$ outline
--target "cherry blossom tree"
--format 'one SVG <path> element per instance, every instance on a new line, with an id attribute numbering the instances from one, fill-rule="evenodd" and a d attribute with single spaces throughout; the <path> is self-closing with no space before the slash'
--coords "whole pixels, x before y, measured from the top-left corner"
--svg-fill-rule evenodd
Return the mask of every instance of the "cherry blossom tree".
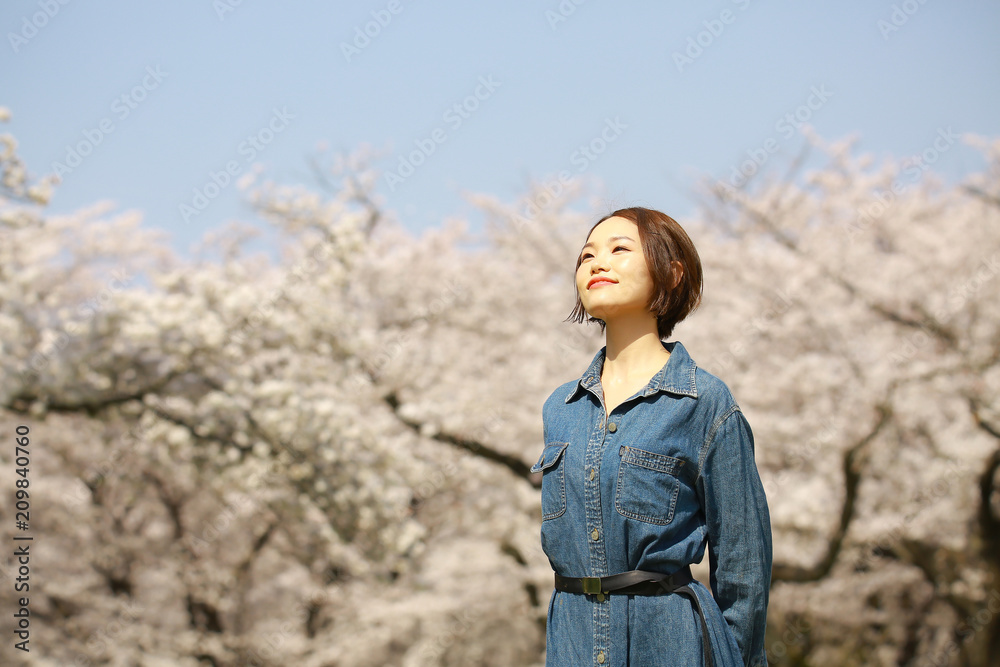
<path id="1" fill-rule="evenodd" d="M 722 245 L 704 253 L 714 270 L 718 305 L 697 347 L 743 403 L 760 445 L 758 458 L 772 510 L 776 544 L 769 654 L 776 664 L 988 665 L 1000 659 L 1000 412 L 1000 196 L 1000 142 L 968 137 L 987 156 L 988 170 L 957 186 L 946 186 L 912 159 L 873 168 L 872 156 L 853 157 L 853 139 L 828 145 L 812 136 L 830 162 L 795 179 L 772 179 L 750 193 L 708 184 L 705 221 L 721 231 Z"/>
<path id="2" fill-rule="evenodd" d="M 280 235 L 274 259 L 245 251 L 256 229 L 242 223 L 207 233 L 201 251 L 218 259 L 180 260 L 134 215 L 103 202 L 65 217 L 45 212 L 54 181 L 32 178 L 5 134 L 0 211 L 0 421 L 6 434 L 25 423 L 33 435 L 32 653 L 12 658 L 26 665 L 542 665 L 551 569 L 539 545 L 539 479 L 527 471 L 541 449 L 541 404 L 558 384 L 579 376 L 603 342 L 599 329 L 563 322 L 574 304 L 572 262 L 602 204 L 594 184 L 534 185 L 516 202 L 470 194 L 486 219 L 481 234 L 456 218 L 415 237 L 381 203 L 369 152 L 317 159 L 314 185 L 244 182 L 247 198 Z M 851 140 L 830 144 L 810 135 L 808 145 L 825 163 L 740 189 L 704 182 L 700 213 L 686 225 L 706 267 L 706 302 L 674 332 L 701 365 L 729 383 L 753 427 L 775 533 L 775 565 L 767 644 L 771 664 L 989 665 L 1000 657 L 1000 491 L 999 339 L 1000 142 L 977 139 L 988 168 L 959 186 L 944 185 L 928 170 L 858 155 Z M 9 555 L 0 565 L 5 587 L 15 571 Z M 10 493 L 0 495 L 4 517 L 14 512 Z"/>

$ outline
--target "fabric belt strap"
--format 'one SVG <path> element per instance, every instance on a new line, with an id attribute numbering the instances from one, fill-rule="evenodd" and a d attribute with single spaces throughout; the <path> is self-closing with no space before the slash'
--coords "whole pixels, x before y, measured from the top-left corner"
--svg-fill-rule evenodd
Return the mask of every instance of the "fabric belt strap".
<path id="1" fill-rule="evenodd" d="M 669 575 L 653 571 L 634 570 L 603 577 L 564 577 L 555 572 L 555 589 L 566 592 L 581 594 L 657 595 L 675 593 L 689 597 L 699 615 L 702 628 L 705 667 L 713 667 L 712 653 L 709 633 L 705 616 L 697 596 L 688 584 L 694 581 L 689 565 Z"/>

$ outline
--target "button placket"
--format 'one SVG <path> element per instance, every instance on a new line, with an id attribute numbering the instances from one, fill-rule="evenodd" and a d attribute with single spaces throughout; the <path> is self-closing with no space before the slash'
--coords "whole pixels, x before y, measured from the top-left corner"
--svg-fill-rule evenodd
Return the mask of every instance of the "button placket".
<path id="1" fill-rule="evenodd" d="M 584 473 L 583 478 L 585 527 L 589 549 L 589 576 L 606 576 L 608 572 L 607 554 L 603 537 L 603 511 L 601 499 L 601 477 L 598 470 L 604 457 L 608 437 L 606 413 L 599 383 L 594 387 L 586 386 L 598 399 L 591 413 L 593 426 L 584 456 Z M 596 599 L 599 604 L 593 604 L 594 647 L 600 649 L 606 662 L 607 658 L 606 648 L 610 642 L 610 606 L 606 597 L 605 600 Z"/>

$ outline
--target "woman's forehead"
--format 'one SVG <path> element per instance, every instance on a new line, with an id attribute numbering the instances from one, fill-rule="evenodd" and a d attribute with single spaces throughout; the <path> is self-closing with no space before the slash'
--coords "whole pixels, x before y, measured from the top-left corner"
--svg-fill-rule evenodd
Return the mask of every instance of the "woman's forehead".
<path id="1" fill-rule="evenodd" d="M 612 217 L 603 221 L 594 227 L 589 236 L 587 243 L 598 243 L 603 241 L 618 240 L 611 237 L 626 236 L 633 240 L 637 240 L 638 226 L 632 221 L 625 218 L 617 217 Z"/>

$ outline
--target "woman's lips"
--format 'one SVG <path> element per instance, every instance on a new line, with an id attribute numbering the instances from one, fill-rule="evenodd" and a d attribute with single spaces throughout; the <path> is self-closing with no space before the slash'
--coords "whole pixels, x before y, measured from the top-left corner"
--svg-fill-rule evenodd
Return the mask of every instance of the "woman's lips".
<path id="1" fill-rule="evenodd" d="M 602 279 L 593 282 L 588 286 L 588 290 L 604 285 L 616 284 L 615 281 Z"/>

